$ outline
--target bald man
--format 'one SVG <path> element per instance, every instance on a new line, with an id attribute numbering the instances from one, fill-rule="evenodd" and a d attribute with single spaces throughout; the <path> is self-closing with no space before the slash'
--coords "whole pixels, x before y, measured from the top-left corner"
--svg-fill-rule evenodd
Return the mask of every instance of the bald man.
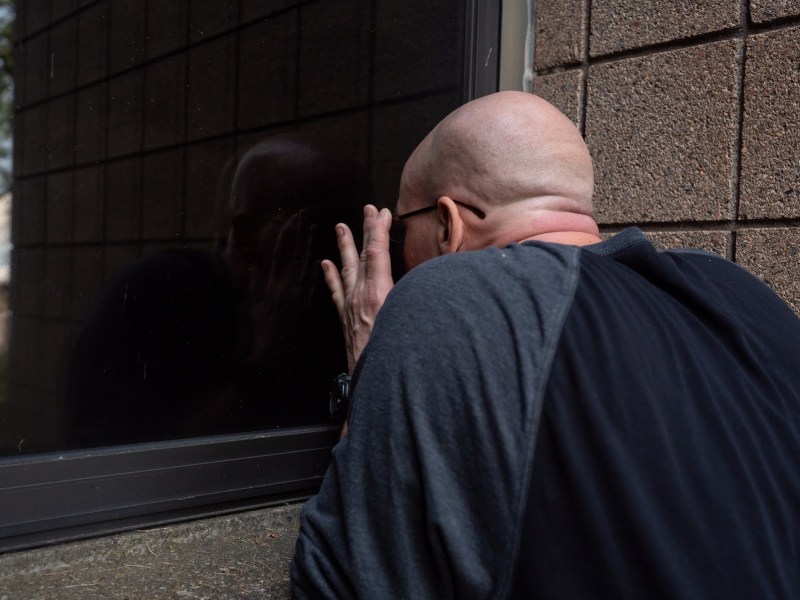
<path id="1" fill-rule="evenodd" d="M 794 598 L 800 593 L 800 379 L 800 320 L 765 285 L 734 264 L 707 253 L 691 251 L 657 252 L 640 231 L 631 228 L 601 243 L 591 212 L 592 168 L 587 148 L 569 120 L 541 98 L 521 93 L 500 93 L 468 103 L 444 119 L 418 146 L 404 166 L 396 217 L 367 205 L 364 211 L 364 251 L 359 255 L 348 228 L 337 225 L 342 271 L 324 261 L 325 278 L 344 325 L 352 377 L 349 428 L 337 446 L 319 494 L 305 506 L 292 572 L 295 597 L 426 598 Z M 388 243 L 391 224 L 405 227 L 404 259 L 410 272 L 394 287 L 390 275 Z"/>

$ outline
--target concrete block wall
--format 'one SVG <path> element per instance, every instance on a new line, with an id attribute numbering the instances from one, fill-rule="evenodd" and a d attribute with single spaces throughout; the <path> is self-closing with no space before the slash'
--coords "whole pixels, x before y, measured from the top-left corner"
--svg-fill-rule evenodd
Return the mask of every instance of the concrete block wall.
<path id="1" fill-rule="evenodd" d="M 662 247 L 691 246 L 705 249 L 739 262 L 768 283 L 800 314 L 800 149 L 800 3 L 783 0 L 710 0 L 702 2 L 665 2 L 658 0 L 538 0 L 535 27 L 534 91 L 560 107 L 582 129 L 593 156 L 596 170 L 595 210 L 603 231 L 610 234 L 632 224 L 640 227 Z"/>

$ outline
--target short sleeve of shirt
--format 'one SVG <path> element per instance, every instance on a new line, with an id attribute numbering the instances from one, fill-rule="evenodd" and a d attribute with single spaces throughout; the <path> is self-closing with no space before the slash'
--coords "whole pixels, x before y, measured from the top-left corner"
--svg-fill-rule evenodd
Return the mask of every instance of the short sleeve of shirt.
<path id="1" fill-rule="evenodd" d="M 426 263 L 408 274 L 392 291 L 378 317 L 373 334 L 354 374 L 354 394 L 348 434 L 334 449 L 333 459 L 319 494 L 305 505 L 292 571 L 294 597 L 384 597 L 405 598 L 492 597 L 504 594 L 510 585 L 532 462 L 538 420 L 550 365 L 577 284 L 579 250 L 565 246 L 533 244 L 446 256 Z"/>

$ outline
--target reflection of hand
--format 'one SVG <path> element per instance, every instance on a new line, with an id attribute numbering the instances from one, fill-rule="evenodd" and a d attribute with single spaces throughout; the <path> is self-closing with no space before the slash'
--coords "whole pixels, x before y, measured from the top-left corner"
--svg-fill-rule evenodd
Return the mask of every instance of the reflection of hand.
<path id="1" fill-rule="evenodd" d="M 306 318 L 313 301 L 317 273 L 313 259 L 313 249 L 319 235 L 318 226 L 308 223 L 305 211 L 300 211 L 289 218 L 280 228 L 275 240 L 265 240 L 260 244 L 258 261 L 250 282 L 250 313 L 253 339 L 249 359 L 254 361 L 265 360 L 274 365 L 292 360 L 289 350 L 296 340 L 302 320 Z M 266 229 L 262 235 L 273 233 Z"/>
<path id="2" fill-rule="evenodd" d="M 393 286 L 389 248 L 389 232 L 391 225 L 391 212 L 387 209 L 379 211 L 371 204 L 364 207 L 364 245 L 360 257 L 350 229 L 342 223 L 336 226 L 338 244 L 342 263 L 341 274 L 330 260 L 325 260 L 322 264 L 326 281 L 342 323 L 347 351 L 348 367 L 351 373 L 370 336 L 376 316 Z"/>

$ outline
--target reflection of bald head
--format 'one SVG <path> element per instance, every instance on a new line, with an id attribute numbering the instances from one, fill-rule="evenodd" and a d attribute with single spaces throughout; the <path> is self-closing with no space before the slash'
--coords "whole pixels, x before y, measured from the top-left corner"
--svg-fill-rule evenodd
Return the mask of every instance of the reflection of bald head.
<path id="1" fill-rule="evenodd" d="M 484 206 L 494 206 L 541 197 L 544 208 L 590 214 L 593 183 L 591 159 L 582 137 L 571 121 L 545 100 L 530 94 L 519 92 L 501 92 L 472 101 L 450 114 L 425 138 L 409 159 L 402 183 L 414 194 L 433 199 L 444 194 L 465 201 L 473 200 Z"/>
<path id="2" fill-rule="evenodd" d="M 294 132 L 275 135 L 260 142 L 247 151 L 237 167 L 233 178 L 230 208 L 232 215 L 247 214 L 271 215 L 276 214 L 292 214 L 302 209 L 311 210 L 318 213 L 336 215 L 359 206 L 366 196 L 366 186 L 362 173 L 352 158 L 328 147 L 315 137 L 309 134 Z"/>

